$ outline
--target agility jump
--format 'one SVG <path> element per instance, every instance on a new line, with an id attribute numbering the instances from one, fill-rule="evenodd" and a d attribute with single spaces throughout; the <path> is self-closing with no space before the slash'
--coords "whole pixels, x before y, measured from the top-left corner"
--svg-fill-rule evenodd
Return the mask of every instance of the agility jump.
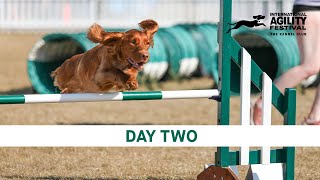
<path id="1" fill-rule="evenodd" d="M 18 95 L 10 95 L 0 96 L 0 104 L 19 104 L 42 103 L 52 103 L 75 102 L 86 102 L 109 101 L 117 101 L 140 100 L 156 100 L 179 99 L 187 99 L 204 98 L 208 98 L 216 100 L 219 100 L 220 97 L 218 89 L 211 89 L 209 90 L 193 90 L 171 91 L 157 91 L 135 92 L 116 92 L 100 94 L 98 93 L 82 93 L 76 94 L 78 93 L 70 94 L 40 94 Z"/>
<path id="2" fill-rule="evenodd" d="M 295 93 L 295 89 L 286 89 L 284 96 L 281 93 L 272 82 L 269 76 L 261 70 L 255 62 L 251 58 L 250 54 L 235 41 L 227 31 L 231 22 L 231 14 L 232 0 L 220 0 L 220 17 L 218 38 L 219 44 L 219 76 L 218 89 L 206 90 L 166 91 L 136 92 L 123 92 L 100 94 L 53 94 L 31 95 L 20 95 L 0 96 L 0 104 L 14 104 L 68 102 L 109 101 L 136 100 L 150 100 L 173 99 L 208 98 L 218 100 L 218 116 L 217 121 L 218 125 L 229 125 L 230 103 L 230 90 L 231 68 L 231 63 L 234 63 L 241 68 L 241 118 L 240 116 L 241 125 L 245 126 L 250 125 L 250 96 L 251 82 L 262 92 L 263 108 L 263 125 L 271 126 L 271 108 L 272 104 L 284 117 L 284 125 L 295 125 L 295 108 L 296 104 Z M 250 151 L 250 147 L 241 147 L 240 151 L 231 152 L 228 147 L 218 147 L 215 157 L 215 165 L 206 169 L 209 170 L 218 170 L 217 174 L 210 174 L 207 176 L 225 177 L 222 172 L 228 171 L 229 166 L 258 164 L 269 165 L 275 163 L 280 163 L 284 164 L 283 179 L 294 180 L 294 169 L 295 147 L 286 147 L 278 149 L 272 149 L 269 147 L 263 147 L 259 150 Z M 202 172 L 198 177 L 199 179 L 204 177 Z M 236 180 L 236 177 L 227 176 Z M 219 138 L 224 138 L 222 134 Z"/>
<path id="3" fill-rule="evenodd" d="M 262 125 L 271 126 L 271 108 L 272 104 L 284 117 L 284 125 L 295 125 L 296 95 L 295 89 L 286 89 L 284 96 L 272 82 L 269 76 L 261 70 L 257 64 L 252 60 L 250 54 L 236 42 L 230 33 L 226 33 L 232 20 L 232 0 L 220 0 L 220 15 L 218 39 L 219 47 L 219 76 L 218 89 L 221 94 L 221 100 L 218 105 L 218 125 L 229 125 L 230 121 L 229 117 L 230 111 L 230 90 L 231 68 L 231 63 L 235 63 L 239 67 L 241 67 L 241 85 L 240 89 L 241 103 L 241 112 L 240 123 L 245 126 L 250 125 L 250 93 L 251 81 L 262 93 L 262 99 L 263 113 L 262 118 L 263 122 Z M 294 171 L 295 147 L 287 147 L 271 150 L 270 147 L 262 147 L 261 150 L 256 150 L 250 151 L 250 147 L 241 147 L 240 151 L 230 152 L 228 147 L 218 147 L 215 157 L 215 165 L 219 167 L 225 167 L 237 165 L 241 165 L 262 164 L 267 165 L 275 163 L 281 163 L 285 164 L 283 171 L 279 171 L 284 173 L 281 179 L 294 180 Z M 273 174 L 269 172 L 262 175 L 270 178 Z"/>

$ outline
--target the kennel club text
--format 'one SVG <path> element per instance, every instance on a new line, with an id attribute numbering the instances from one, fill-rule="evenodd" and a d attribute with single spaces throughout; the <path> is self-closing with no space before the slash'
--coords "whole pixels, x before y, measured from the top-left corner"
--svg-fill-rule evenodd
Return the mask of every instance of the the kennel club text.
<path id="1" fill-rule="evenodd" d="M 136 131 L 132 130 L 126 130 L 126 142 L 153 142 L 155 136 L 157 136 L 157 139 L 163 142 L 195 142 L 197 139 L 197 132 L 194 130 L 162 130 L 158 131 L 154 130 L 140 130 Z"/>

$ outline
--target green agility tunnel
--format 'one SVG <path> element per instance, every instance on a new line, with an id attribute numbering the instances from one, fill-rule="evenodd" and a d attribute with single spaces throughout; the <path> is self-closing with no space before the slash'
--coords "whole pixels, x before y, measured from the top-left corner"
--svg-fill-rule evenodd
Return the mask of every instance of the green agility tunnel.
<path id="1" fill-rule="evenodd" d="M 244 30 L 236 32 L 233 36 L 236 41 L 243 47 L 248 51 L 252 58 L 263 71 L 267 73 L 272 80 L 274 80 L 286 71 L 300 63 L 300 58 L 299 49 L 297 43 L 296 36 L 294 35 L 284 36 L 279 33 L 294 33 L 294 31 L 281 31 L 259 30 Z M 238 95 L 240 91 L 240 70 L 233 62 L 231 68 L 231 82 L 230 87 L 232 95 Z M 214 79 L 217 83 L 218 79 L 218 67 L 216 64 L 214 71 Z M 256 87 L 252 86 L 251 92 L 254 93 L 260 92 Z M 275 33 L 276 31 L 279 35 L 273 36 L 271 35 L 271 32 Z"/>
<path id="2" fill-rule="evenodd" d="M 192 35 L 192 36 L 199 50 L 198 51 L 198 56 L 200 60 L 200 70 L 202 75 L 205 76 L 218 77 L 218 71 L 216 71 L 218 68 L 218 58 L 219 46 L 217 36 L 218 30 L 218 26 L 215 24 L 206 23 L 202 24 L 191 24 L 182 26 Z M 232 31 L 233 36 L 234 35 L 244 30 L 236 30 Z"/>
<path id="3" fill-rule="evenodd" d="M 214 61 L 218 61 L 218 52 L 217 31 L 217 26 L 213 24 L 184 24 L 186 25 L 181 25 L 181 27 L 185 28 L 191 35 L 195 42 L 199 50 L 198 51 L 198 55 L 200 62 L 199 68 L 201 75 L 206 76 L 212 76 L 214 67 L 212 66 L 218 65 Z"/>
<path id="4" fill-rule="evenodd" d="M 28 75 L 34 90 L 38 93 L 46 94 L 47 93 L 57 93 L 60 91 L 55 87 L 53 85 L 53 80 L 50 75 L 52 71 L 53 71 L 63 63 L 67 59 L 73 56 L 73 55 L 82 53 L 87 51 L 97 45 L 88 40 L 85 33 L 78 33 L 76 34 L 49 34 L 45 36 L 35 44 L 31 51 L 30 51 L 27 63 Z M 157 35 L 154 37 L 155 43 L 154 48 L 149 48 L 150 55 L 150 59 L 146 68 L 146 72 L 142 73 L 145 75 L 157 79 L 161 79 L 165 74 L 168 70 L 168 61 L 166 51 L 161 39 Z M 117 29 L 112 29 L 111 31 L 124 31 Z M 162 67 L 160 68 L 154 68 L 156 67 Z M 151 64 L 155 63 L 155 65 Z"/>
<path id="5" fill-rule="evenodd" d="M 198 49 L 195 42 L 192 37 L 190 33 L 180 26 L 174 26 L 167 28 L 161 28 L 157 33 L 162 40 L 165 46 L 169 61 L 169 75 L 172 77 L 180 76 L 178 77 L 189 77 L 193 75 L 196 71 L 198 67 L 199 61 L 197 54 Z"/>
<path id="6" fill-rule="evenodd" d="M 154 39 L 154 47 L 149 49 L 150 57 L 150 59 L 148 63 L 144 65 L 143 74 L 143 76 L 147 77 L 147 78 L 156 80 L 160 80 L 165 76 L 168 71 L 169 65 L 169 58 L 166 52 L 165 46 L 162 40 L 159 35 L 155 34 Z"/>
<path id="7" fill-rule="evenodd" d="M 28 58 L 27 65 L 29 78 L 34 89 L 37 93 L 41 93 L 45 94 L 50 93 L 56 93 L 60 91 L 53 86 L 53 80 L 50 75 L 52 71 L 53 71 L 63 63 L 67 59 L 71 57 L 76 54 L 82 53 L 92 48 L 96 45 L 89 41 L 84 33 L 78 34 L 50 34 L 45 36 L 35 44 L 30 53 Z"/>

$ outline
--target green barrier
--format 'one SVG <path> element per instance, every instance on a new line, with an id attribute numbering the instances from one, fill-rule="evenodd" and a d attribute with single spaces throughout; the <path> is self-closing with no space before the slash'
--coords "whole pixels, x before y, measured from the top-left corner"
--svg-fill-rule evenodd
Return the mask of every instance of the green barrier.
<path id="1" fill-rule="evenodd" d="M 272 80 L 276 79 L 278 77 L 289 69 L 299 64 L 300 60 L 299 50 L 295 36 L 274 36 L 270 35 L 271 32 L 284 33 L 284 31 L 257 30 L 256 30 L 248 30 L 239 31 L 233 35 L 236 41 L 247 50 L 251 56 L 262 70 L 268 74 Z M 234 63 L 232 63 L 231 70 L 231 93 L 234 95 L 238 95 L 240 91 L 240 72 Z M 259 93 L 258 89 L 253 86 L 251 90 L 253 94 L 254 93 Z M 215 81 L 218 81 L 218 76 L 214 76 Z M 218 72 L 218 68 L 214 69 L 216 75 Z M 295 33 L 292 31 L 285 31 L 288 33 Z"/>
<path id="2" fill-rule="evenodd" d="M 57 93 L 60 91 L 55 87 L 53 85 L 53 80 L 50 75 L 52 71 L 53 71 L 63 63 L 67 59 L 73 56 L 73 55 L 82 53 L 89 50 L 95 46 L 96 44 L 88 40 L 85 33 L 80 33 L 76 34 L 49 34 L 45 36 L 35 44 L 29 55 L 27 63 L 28 72 L 29 78 L 34 89 L 38 93 Z M 164 45 L 163 44 L 161 39 L 157 35 L 154 37 L 155 43 L 154 48 L 150 48 L 150 59 L 148 65 L 156 62 L 156 65 L 163 64 L 161 68 L 151 68 L 151 69 L 150 73 L 146 72 L 143 74 L 154 76 L 159 79 L 168 71 L 168 60 Z M 118 29 L 112 29 L 111 31 L 122 31 L 124 30 Z M 150 70 L 148 66 L 146 70 Z"/>

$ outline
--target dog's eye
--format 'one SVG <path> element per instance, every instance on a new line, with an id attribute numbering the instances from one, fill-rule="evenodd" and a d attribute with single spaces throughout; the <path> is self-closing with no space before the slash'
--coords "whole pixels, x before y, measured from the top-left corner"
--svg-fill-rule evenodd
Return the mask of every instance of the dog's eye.
<path id="1" fill-rule="evenodd" d="M 149 40 L 147 43 L 146 41 L 146 45 L 150 45 L 150 44 Z"/>
<path id="2" fill-rule="evenodd" d="M 130 42 L 135 45 L 137 42 L 135 39 Z"/>

